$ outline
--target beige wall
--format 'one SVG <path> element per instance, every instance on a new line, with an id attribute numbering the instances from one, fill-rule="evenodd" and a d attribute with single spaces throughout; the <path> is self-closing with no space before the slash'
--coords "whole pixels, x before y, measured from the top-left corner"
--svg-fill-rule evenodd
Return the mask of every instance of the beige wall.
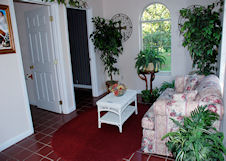
<path id="1" fill-rule="evenodd" d="M 135 58 L 139 52 L 141 48 L 140 22 L 140 18 L 144 9 L 152 3 L 158 2 L 164 4 L 169 10 L 171 14 L 171 23 L 172 27 L 171 31 L 172 35 L 172 45 L 171 43 L 172 51 L 172 70 L 169 75 L 165 75 L 161 73 L 156 74 L 156 77 L 153 83 L 154 86 L 159 86 L 164 81 L 170 81 L 175 78 L 175 76 L 179 75 L 183 75 L 189 73 L 192 69 L 192 63 L 190 57 L 185 48 L 182 47 L 182 43 L 183 37 L 179 35 L 178 24 L 179 10 L 192 4 L 197 4 L 203 0 L 196 0 L 192 3 L 188 0 L 184 1 L 180 0 L 148 0 L 150 1 L 142 0 L 103 0 L 103 13 L 105 18 L 110 18 L 114 15 L 118 13 L 123 13 L 128 15 L 132 21 L 133 25 L 133 31 L 132 35 L 129 40 L 128 40 L 123 44 L 124 48 L 124 51 L 122 55 L 120 55 L 119 61 L 117 65 L 120 70 L 120 74 L 118 77 L 119 80 L 126 84 L 127 87 L 133 89 L 141 90 L 145 89 L 145 83 L 137 75 L 135 67 Z"/>
<path id="2" fill-rule="evenodd" d="M 10 54 L 0 55 L 0 73 L 1 77 L 0 82 L 0 99 L 1 97 L 0 106 L 0 151 L 17 142 L 29 135 L 33 133 L 33 128 L 31 118 L 30 111 L 24 78 L 24 74 L 22 64 L 20 46 L 18 38 L 18 34 L 16 25 L 16 21 L 13 4 L 12 0 L 1 0 L 0 4 L 2 4 L 10 6 L 10 11 L 12 24 L 15 43 L 16 49 L 16 54 Z"/>

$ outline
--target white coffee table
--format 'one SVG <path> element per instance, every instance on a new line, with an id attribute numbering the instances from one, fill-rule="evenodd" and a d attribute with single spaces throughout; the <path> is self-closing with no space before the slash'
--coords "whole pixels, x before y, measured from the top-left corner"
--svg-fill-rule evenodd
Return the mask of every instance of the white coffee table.
<path id="1" fill-rule="evenodd" d="M 124 95 L 119 97 L 113 95 L 115 94 L 111 93 L 110 93 L 101 99 L 96 103 L 98 108 L 98 128 L 101 128 L 101 123 L 104 123 L 118 126 L 119 128 L 120 133 L 122 133 L 122 126 L 125 121 L 135 112 L 135 114 L 138 114 L 137 105 L 137 92 L 134 90 L 130 90 L 128 88 Z M 100 113 L 103 111 L 107 111 L 108 112 L 101 117 L 100 118 Z M 129 105 L 133 102 L 135 102 L 135 106 L 133 106 Z"/>

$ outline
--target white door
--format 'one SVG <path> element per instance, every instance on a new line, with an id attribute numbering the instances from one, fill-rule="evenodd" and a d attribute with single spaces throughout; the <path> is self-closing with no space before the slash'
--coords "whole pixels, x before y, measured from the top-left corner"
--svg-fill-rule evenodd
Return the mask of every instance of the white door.
<path id="1" fill-rule="evenodd" d="M 43 6 L 36 10 L 33 10 L 25 13 L 26 22 L 27 28 L 27 33 L 29 41 L 29 48 L 32 60 L 30 66 L 33 76 L 33 81 L 35 81 L 35 90 L 37 98 L 35 102 L 38 107 L 51 111 L 61 113 L 61 104 L 59 90 L 59 85 L 57 75 L 57 61 L 56 57 L 54 53 L 54 49 L 51 26 L 50 6 Z"/>

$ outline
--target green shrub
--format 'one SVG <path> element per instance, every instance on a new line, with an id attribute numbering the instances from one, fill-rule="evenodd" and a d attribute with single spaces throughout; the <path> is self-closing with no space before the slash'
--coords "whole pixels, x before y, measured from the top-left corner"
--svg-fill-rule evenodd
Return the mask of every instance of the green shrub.
<path id="1" fill-rule="evenodd" d="M 151 93 L 150 94 L 150 90 L 143 90 L 141 93 L 142 100 L 146 103 L 154 103 L 156 100 L 160 95 L 159 89 L 157 87 L 151 91 L 153 92 Z"/>
<path id="2" fill-rule="evenodd" d="M 192 112 L 190 117 L 184 117 L 183 124 L 173 119 L 171 119 L 180 129 L 175 132 L 171 132 L 165 135 L 162 139 L 169 138 L 169 140 L 166 145 L 176 159 L 176 161 L 223 161 L 224 159 L 223 154 L 226 154 L 226 150 L 223 144 L 223 140 L 224 136 L 222 132 L 218 132 L 215 127 L 214 129 L 213 123 L 217 120 L 219 120 L 219 116 L 215 113 L 207 109 L 207 107 L 200 106 Z"/>

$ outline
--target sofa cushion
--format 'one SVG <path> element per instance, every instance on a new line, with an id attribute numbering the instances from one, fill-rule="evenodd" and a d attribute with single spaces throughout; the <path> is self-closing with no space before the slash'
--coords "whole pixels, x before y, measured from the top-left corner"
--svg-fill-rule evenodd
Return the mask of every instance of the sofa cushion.
<path id="1" fill-rule="evenodd" d="M 184 90 L 185 91 L 190 91 L 194 90 L 197 86 L 201 78 L 205 77 L 204 76 L 195 74 L 186 76 L 187 77 L 186 84 Z"/>
<path id="2" fill-rule="evenodd" d="M 210 76 L 207 76 L 203 79 L 201 81 L 197 87 L 198 92 L 200 99 L 201 99 L 208 96 L 209 95 L 213 95 L 213 94 L 217 96 L 222 97 L 221 89 L 219 80 L 217 76 L 213 75 L 208 75 Z"/>
<path id="3" fill-rule="evenodd" d="M 192 91 L 185 92 L 186 99 L 187 101 L 191 101 L 195 100 L 198 93 L 198 91 L 196 90 L 190 90 Z"/>
<path id="4" fill-rule="evenodd" d="M 191 101 L 195 100 L 198 92 L 197 90 L 190 90 L 192 91 L 187 91 L 183 93 L 175 93 L 173 96 L 173 100 L 178 101 L 187 101 L 185 100 L 190 101 Z"/>

